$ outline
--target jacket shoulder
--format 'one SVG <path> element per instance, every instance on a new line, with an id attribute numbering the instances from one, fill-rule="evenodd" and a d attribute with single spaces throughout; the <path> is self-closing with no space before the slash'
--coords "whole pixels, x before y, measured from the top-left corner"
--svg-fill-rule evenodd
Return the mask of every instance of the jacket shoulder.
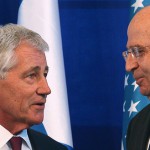
<path id="1" fill-rule="evenodd" d="M 143 109 L 130 121 L 127 133 L 126 143 L 127 145 L 127 149 L 130 150 L 137 149 L 135 150 L 140 150 L 147 145 L 148 139 L 149 134 L 148 134 L 150 131 L 150 105 L 147 106 Z"/>
<path id="2" fill-rule="evenodd" d="M 47 150 L 51 149 L 52 150 L 67 150 L 66 146 L 64 146 L 64 145 L 60 143 L 48 136 L 42 133 L 36 131 L 32 129 L 28 129 L 28 135 L 31 142 L 32 147 L 37 150 L 41 150 L 42 149 Z"/>

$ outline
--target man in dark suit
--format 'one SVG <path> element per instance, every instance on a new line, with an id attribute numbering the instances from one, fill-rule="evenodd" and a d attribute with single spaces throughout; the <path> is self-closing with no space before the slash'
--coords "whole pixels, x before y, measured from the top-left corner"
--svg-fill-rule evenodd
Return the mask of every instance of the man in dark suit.
<path id="1" fill-rule="evenodd" d="M 123 52 L 123 57 L 125 58 L 126 62 L 126 70 L 133 73 L 133 77 L 135 78 L 137 84 L 139 85 L 141 94 L 142 94 L 150 98 L 150 6 L 144 8 L 135 15 L 131 21 L 128 28 L 128 32 L 127 51 Z M 128 128 L 127 137 L 127 150 L 145 150 L 149 149 L 150 131 L 150 105 L 146 107 L 138 114 L 133 119 L 130 123 Z"/>
<path id="2" fill-rule="evenodd" d="M 19 147 L 23 150 L 67 150 L 67 148 L 63 145 L 49 137 L 43 134 L 30 129 L 29 129 L 32 125 L 42 123 L 44 116 L 44 111 L 46 100 L 46 96 L 51 93 L 51 91 L 47 83 L 46 77 L 48 72 L 48 68 L 46 59 L 45 55 L 45 51 L 49 50 L 47 43 L 36 33 L 21 26 L 13 24 L 8 24 L 0 27 L 0 136 L 0 149 L 3 150 L 15 149 L 15 147 Z"/>

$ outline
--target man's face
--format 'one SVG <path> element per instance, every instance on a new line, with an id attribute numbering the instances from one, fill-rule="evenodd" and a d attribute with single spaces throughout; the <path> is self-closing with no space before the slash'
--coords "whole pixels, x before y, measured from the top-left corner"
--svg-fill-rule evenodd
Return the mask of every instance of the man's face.
<path id="1" fill-rule="evenodd" d="M 126 70 L 132 72 L 137 84 L 139 85 L 141 94 L 142 94 L 149 97 L 150 99 L 150 46 L 150 22 L 145 23 L 144 19 L 140 16 L 133 20 L 129 26 L 128 31 L 128 37 L 127 48 L 136 47 L 144 47 L 143 50 L 144 53 L 143 53 L 142 57 L 136 58 L 131 56 L 133 55 L 130 53 L 126 61 Z"/>
<path id="2" fill-rule="evenodd" d="M 18 60 L 16 66 L 11 69 L 7 74 L 5 79 L 0 80 L 0 116 L 0 120 L 4 120 L 9 122 L 8 123 L 20 124 L 24 125 L 28 127 L 31 125 L 40 123 L 43 121 L 44 113 L 44 109 L 46 101 L 46 95 L 50 94 L 50 89 L 45 78 L 48 72 L 48 69 L 46 61 L 45 55 L 43 52 L 39 51 L 31 46 L 26 44 L 21 44 L 16 50 L 16 54 L 15 54 Z"/>

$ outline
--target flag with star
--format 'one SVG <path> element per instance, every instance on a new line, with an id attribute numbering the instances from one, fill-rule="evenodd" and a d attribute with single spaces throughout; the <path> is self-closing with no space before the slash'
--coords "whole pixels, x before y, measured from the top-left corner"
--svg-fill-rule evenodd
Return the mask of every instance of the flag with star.
<path id="1" fill-rule="evenodd" d="M 121 149 L 124 150 L 126 150 L 126 136 L 129 123 L 134 116 L 139 112 L 147 105 L 150 103 L 150 102 L 146 96 L 141 95 L 139 88 L 134 79 L 132 75 L 132 73 L 126 73 L 125 77 L 124 90 L 124 96 L 123 113 L 123 126 L 122 141 L 122 145 Z M 131 17 L 132 18 L 139 10 L 148 5 L 150 5 L 150 1 L 146 0 L 132 0 L 131 3 L 130 11 Z"/>

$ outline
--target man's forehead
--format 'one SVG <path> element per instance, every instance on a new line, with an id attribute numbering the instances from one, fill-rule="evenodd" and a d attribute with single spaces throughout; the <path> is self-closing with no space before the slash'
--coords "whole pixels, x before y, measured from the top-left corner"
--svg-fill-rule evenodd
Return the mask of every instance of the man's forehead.
<path id="1" fill-rule="evenodd" d="M 147 6 L 143 8 L 135 14 L 131 21 L 131 22 L 139 19 L 139 17 L 141 21 L 143 17 L 143 19 L 150 16 L 150 6 Z"/>
<path id="2" fill-rule="evenodd" d="M 128 27 L 128 31 L 127 32 L 128 38 L 127 47 L 133 46 L 138 44 L 141 45 L 146 46 L 150 45 L 149 43 L 150 37 L 150 13 L 143 14 L 145 12 L 143 11 L 136 15 L 135 16 L 130 23 Z M 148 10 L 150 12 L 150 6 Z"/>
<path id="3" fill-rule="evenodd" d="M 135 14 L 130 23 L 128 27 L 128 32 L 130 32 L 130 28 L 132 31 L 132 28 L 136 27 L 137 28 L 144 28 L 144 25 L 146 28 L 147 24 L 149 27 L 150 21 L 150 6 L 146 6 L 148 7 L 145 7 Z"/>
<path id="4" fill-rule="evenodd" d="M 135 32 L 137 31 L 131 31 L 128 35 L 127 47 L 129 48 L 130 47 L 138 45 L 143 46 L 149 46 L 150 44 L 150 30 L 148 34 L 148 32 L 139 31 Z"/>

